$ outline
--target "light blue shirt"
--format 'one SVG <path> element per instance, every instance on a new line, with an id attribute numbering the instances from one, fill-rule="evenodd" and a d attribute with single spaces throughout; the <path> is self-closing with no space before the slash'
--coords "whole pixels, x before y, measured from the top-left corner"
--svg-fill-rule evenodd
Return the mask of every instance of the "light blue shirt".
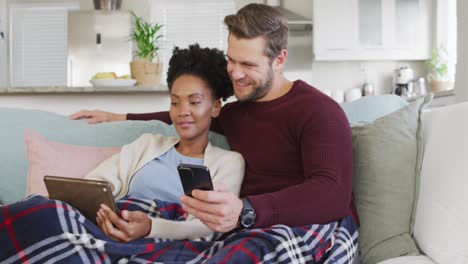
<path id="1" fill-rule="evenodd" d="M 172 146 L 167 152 L 149 162 L 136 172 L 130 182 L 128 196 L 143 199 L 156 199 L 176 203 L 180 203 L 179 196 L 184 194 L 180 178 L 176 167 L 181 163 L 190 164 L 203 165 L 203 159 L 195 158 L 182 155 Z"/>

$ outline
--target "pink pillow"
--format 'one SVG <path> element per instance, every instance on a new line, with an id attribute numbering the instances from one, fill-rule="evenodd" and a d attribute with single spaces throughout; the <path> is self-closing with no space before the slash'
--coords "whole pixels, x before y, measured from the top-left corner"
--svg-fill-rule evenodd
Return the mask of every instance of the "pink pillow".
<path id="1" fill-rule="evenodd" d="M 83 178 L 89 172 L 98 166 L 102 162 L 116 153 L 120 151 L 120 147 L 100 147 L 80 146 L 67 144 L 51 141 L 35 131 L 29 130 L 25 130 L 25 140 L 27 156 L 29 163 L 29 167 L 27 181 L 27 195 L 33 194 L 48 195 L 43 179 L 44 175 L 50 175 L 66 177 Z"/>

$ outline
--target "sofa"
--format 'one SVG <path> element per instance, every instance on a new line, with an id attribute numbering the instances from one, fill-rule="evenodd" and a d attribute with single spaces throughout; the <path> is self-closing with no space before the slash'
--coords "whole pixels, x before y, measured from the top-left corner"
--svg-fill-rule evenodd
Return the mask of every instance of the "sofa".
<path id="1" fill-rule="evenodd" d="M 354 178 L 353 188 L 356 206 L 361 220 L 359 244 L 362 263 L 401 264 L 468 264 L 468 243 L 464 236 L 468 231 L 468 204 L 468 163 L 464 161 L 468 154 L 468 123 L 464 121 L 468 115 L 468 102 L 429 110 L 430 98 L 421 98 L 410 103 L 394 95 L 366 97 L 341 105 L 347 115 L 353 130 Z M 86 172 L 81 163 L 85 160 L 96 163 L 115 152 L 123 145 L 131 142 L 144 133 L 162 133 L 168 135 L 176 134 L 174 128 L 157 121 L 130 121 L 88 125 L 85 120 L 73 121 L 64 116 L 38 110 L 0 108 L 2 127 L 0 141 L 0 204 L 15 203 L 31 193 L 42 193 L 43 189 L 38 182 L 37 175 L 55 173 L 54 169 L 65 171 L 71 175 L 82 174 Z M 223 136 L 210 132 L 210 141 L 215 145 L 228 149 L 227 141 Z"/>

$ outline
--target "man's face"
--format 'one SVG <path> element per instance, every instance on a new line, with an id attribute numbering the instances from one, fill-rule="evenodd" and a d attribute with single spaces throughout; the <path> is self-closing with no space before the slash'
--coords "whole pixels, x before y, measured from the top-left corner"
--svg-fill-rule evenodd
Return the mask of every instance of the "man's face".
<path id="1" fill-rule="evenodd" d="M 240 101 L 255 101 L 264 97 L 271 90 L 274 73 L 270 60 L 264 53 L 266 41 L 263 37 L 259 37 L 252 39 L 237 38 L 234 34 L 230 34 L 228 42 L 227 56 L 228 60 L 227 70 L 232 81 L 236 98 Z"/>

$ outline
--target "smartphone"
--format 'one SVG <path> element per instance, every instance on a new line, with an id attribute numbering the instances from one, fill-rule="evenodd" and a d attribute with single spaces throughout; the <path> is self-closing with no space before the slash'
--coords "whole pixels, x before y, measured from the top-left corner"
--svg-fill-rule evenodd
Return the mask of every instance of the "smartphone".
<path id="1" fill-rule="evenodd" d="M 206 166 L 189 164 L 180 164 L 178 167 L 178 172 L 181 180 L 185 195 L 192 197 L 192 191 L 196 189 L 209 191 L 213 191 L 213 185 L 211 180 L 211 176 L 209 170 Z"/>

